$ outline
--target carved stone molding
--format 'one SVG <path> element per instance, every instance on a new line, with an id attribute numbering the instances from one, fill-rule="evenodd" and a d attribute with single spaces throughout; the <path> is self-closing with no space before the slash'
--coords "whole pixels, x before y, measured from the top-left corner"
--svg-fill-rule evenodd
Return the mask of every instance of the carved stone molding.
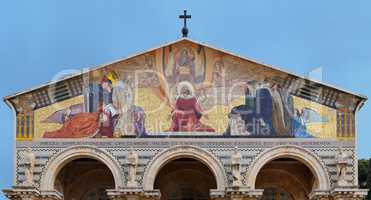
<path id="1" fill-rule="evenodd" d="M 326 191 L 317 190 L 313 190 L 308 196 L 310 200 L 327 200 L 331 198 L 330 196 L 330 192 L 326 190 Z"/>
<path id="2" fill-rule="evenodd" d="M 63 195 L 56 191 L 47 191 L 41 192 L 37 189 L 35 187 L 29 186 L 16 186 L 11 189 L 7 189 L 3 190 L 4 193 L 7 198 L 11 200 L 61 200 L 63 199 Z"/>
<path id="3" fill-rule="evenodd" d="M 106 190 L 107 192 L 107 196 L 112 200 L 159 200 L 161 196 L 160 191 L 158 190 L 145 191 L 140 188 L 127 188 L 125 189 L 120 189 L 110 190 Z"/>
<path id="4" fill-rule="evenodd" d="M 331 196 L 332 196 L 334 200 L 362 200 L 366 197 L 368 190 L 369 189 L 360 189 L 352 187 L 336 187 L 331 190 Z"/>
<path id="5" fill-rule="evenodd" d="M 228 187 L 226 191 L 226 197 L 231 200 L 257 200 L 262 198 L 264 189 L 251 189 L 248 187 Z"/>
<path id="6" fill-rule="evenodd" d="M 210 190 L 210 199 L 215 200 L 258 200 L 262 198 L 264 189 L 255 189 L 253 190 L 249 188 L 244 186 L 239 186 L 241 187 L 231 187 L 225 188 L 227 189 L 223 191 L 215 190 Z"/>

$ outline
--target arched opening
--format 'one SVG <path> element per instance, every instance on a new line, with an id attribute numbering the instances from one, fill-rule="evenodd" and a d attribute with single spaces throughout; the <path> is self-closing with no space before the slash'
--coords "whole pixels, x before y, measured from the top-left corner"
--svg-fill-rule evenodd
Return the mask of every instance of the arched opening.
<path id="1" fill-rule="evenodd" d="M 314 175 L 310 169 L 304 164 L 296 159 L 290 158 L 280 157 L 282 158 L 275 159 L 265 164 L 260 170 L 256 178 L 255 187 L 259 189 L 264 189 L 263 200 L 304 200 L 309 199 L 308 196 L 312 189 L 316 187 L 317 183 Z"/>
<path id="2" fill-rule="evenodd" d="M 41 191 L 54 191 L 56 183 L 58 183 L 57 178 L 58 175 L 67 164 L 73 161 L 81 158 L 85 158 L 85 159 L 89 158 L 95 160 L 100 163 L 104 164 L 109 170 L 112 174 L 114 179 L 115 185 L 114 189 L 120 188 L 124 188 L 124 176 L 121 170 L 121 166 L 109 153 L 102 149 L 97 148 L 93 146 L 72 146 L 72 147 L 65 149 L 54 156 L 50 160 L 43 171 L 41 179 L 40 188 Z"/>
<path id="3" fill-rule="evenodd" d="M 155 181 L 156 177 L 165 166 L 173 161 L 183 158 L 193 159 L 199 162 L 204 165 L 209 169 L 216 181 L 216 185 L 215 189 L 219 191 L 224 191 L 227 186 L 227 177 L 225 173 L 224 166 L 214 155 L 207 151 L 198 147 L 187 145 L 178 145 L 164 150 L 154 157 L 147 167 L 143 176 L 143 189 L 146 191 L 150 191 L 154 189 Z"/>
<path id="4" fill-rule="evenodd" d="M 295 161 L 301 164 L 306 167 L 308 172 L 311 172 L 311 177 L 313 177 L 313 184 L 311 188 L 312 191 L 316 190 L 319 191 L 330 191 L 330 179 L 326 167 L 322 161 L 313 153 L 301 147 L 293 145 L 287 145 L 285 146 L 279 146 L 272 148 L 270 148 L 261 153 L 251 164 L 245 176 L 246 185 L 253 189 L 257 188 L 256 184 L 258 176 L 258 173 L 262 171 L 262 168 L 272 161 L 282 161 L 286 160 L 286 162 Z M 294 172 L 297 170 L 293 168 L 291 171 L 285 170 L 289 172 Z M 280 172 L 284 172 L 286 171 L 281 170 Z M 274 172 L 272 176 L 275 174 Z"/>
<path id="5" fill-rule="evenodd" d="M 54 184 L 54 188 L 58 191 L 63 194 L 64 199 L 87 200 L 104 200 L 108 199 L 106 193 L 106 189 L 115 189 L 115 183 L 114 178 L 109 168 L 103 163 L 97 160 L 89 158 L 79 158 L 74 160 L 73 160 L 63 166 L 56 177 Z"/>
<path id="6" fill-rule="evenodd" d="M 212 172 L 208 167 L 201 162 L 195 159 L 189 158 L 179 158 L 171 161 L 161 168 L 155 179 L 154 188 L 160 190 L 161 194 L 161 200 L 205 200 L 209 199 L 209 193 L 210 189 L 217 189 L 217 183 L 215 178 Z"/>

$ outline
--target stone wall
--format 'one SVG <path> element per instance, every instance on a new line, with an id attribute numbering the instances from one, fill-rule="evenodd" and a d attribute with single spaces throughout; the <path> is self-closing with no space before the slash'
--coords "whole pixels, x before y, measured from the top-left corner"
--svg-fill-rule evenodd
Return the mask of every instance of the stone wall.
<path id="1" fill-rule="evenodd" d="M 88 139 L 82 140 L 39 140 L 31 142 L 17 142 L 16 155 L 16 164 L 14 177 L 16 185 L 20 184 L 25 178 L 24 173 L 25 170 L 23 156 L 29 146 L 36 155 L 36 163 L 34 173 L 34 181 L 36 186 L 40 188 L 40 182 L 48 161 L 53 157 L 63 150 L 75 146 L 94 146 L 109 153 L 120 166 L 123 173 L 124 184 L 127 182 L 127 178 L 128 168 L 126 162 L 126 157 L 131 147 L 139 154 L 137 179 L 140 186 L 143 182 L 143 176 L 149 164 L 154 157 L 165 149 L 179 145 L 188 145 L 202 148 L 216 157 L 223 164 L 228 181 L 228 185 L 231 185 L 232 180 L 230 166 L 230 158 L 235 147 L 238 147 L 242 155 L 241 171 L 245 181 L 245 175 L 251 163 L 263 152 L 273 147 L 289 145 L 302 147 L 317 156 L 326 167 L 326 170 L 330 178 L 331 186 L 336 182 L 336 169 L 335 158 L 338 148 L 342 147 L 351 158 L 347 168 L 346 178 L 350 185 L 357 185 L 357 159 L 354 150 L 354 144 L 350 142 L 331 141 L 312 139 L 305 139 L 301 140 L 295 139 L 268 139 L 222 138 L 217 139 L 197 138 L 159 138 L 137 139 L 125 138 L 127 139 L 103 140 Z"/>

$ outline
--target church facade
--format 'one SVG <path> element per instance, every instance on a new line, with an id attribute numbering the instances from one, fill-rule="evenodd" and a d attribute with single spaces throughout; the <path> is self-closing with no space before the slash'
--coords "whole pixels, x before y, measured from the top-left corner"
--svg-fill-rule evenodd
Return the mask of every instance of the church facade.
<path id="1" fill-rule="evenodd" d="M 368 192 L 358 188 L 355 115 L 368 98 L 292 74 L 270 66 L 185 38 L 154 49 L 52 82 L 36 88 L 5 97 L 5 101 L 14 112 L 15 151 L 14 156 L 13 187 L 2 190 L 9 199 L 94 200 L 99 199 L 149 199 L 173 200 L 188 199 L 250 199 L 304 200 L 315 199 L 363 199 Z"/>

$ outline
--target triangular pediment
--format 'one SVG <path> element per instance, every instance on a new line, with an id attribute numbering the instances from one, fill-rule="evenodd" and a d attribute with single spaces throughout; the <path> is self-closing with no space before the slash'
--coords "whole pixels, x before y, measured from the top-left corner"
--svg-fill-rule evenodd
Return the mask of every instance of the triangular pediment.
<path id="1" fill-rule="evenodd" d="M 295 134 L 300 134 L 304 137 L 333 137 L 341 131 L 342 136 L 354 137 L 354 123 L 343 127 L 346 120 L 340 121 L 338 116 L 349 116 L 352 121 L 355 111 L 361 107 L 366 99 L 365 97 L 299 76 L 269 65 L 200 43 L 189 39 L 184 38 L 174 42 L 168 43 L 141 53 L 103 65 L 57 81 L 48 83 L 36 88 L 5 97 L 5 101 L 10 105 L 15 108 L 17 115 L 28 116 L 36 121 L 34 127 L 37 137 L 52 137 L 58 132 L 49 132 L 64 124 L 72 113 L 92 113 L 109 112 L 111 116 L 127 116 L 128 120 L 134 116 L 122 114 L 127 112 L 144 113 L 135 117 L 145 117 L 146 122 L 140 125 L 148 132 L 159 134 L 170 132 L 185 132 L 189 131 L 195 134 L 206 132 L 216 132 L 220 134 L 231 134 L 231 124 L 236 113 L 246 122 L 252 115 L 259 125 L 270 127 L 275 136 L 291 137 Z M 176 120 L 183 120 L 184 115 L 173 115 L 179 110 L 187 110 L 189 104 L 193 104 L 192 111 L 196 113 L 193 120 L 197 122 L 189 130 L 185 127 L 173 127 Z M 302 121 L 302 126 L 311 130 L 300 133 L 293 133 L 292 129 L 297 120 Z M 239 112 L 246 109 L 253 110 L 251 115 Z M 324 128 L 332 133 L 323 135 Z M 124 131 L 120 130 L 111 130 L 109 136 L 112 137 L 113 131 Z M 265 136 L 259 131 L 260 136 Z M 307 125 L 303 123 L 312 123 Z"/>
<path id="2" fill-rule="evenodd" d="M 46 106 L 56 101 L 52 93 L 48 91 L 52 87 L 55 91 L 55 86 L 62 85 L 63 81 L 71 85 L 82 85 L 82 80 L 84 75 L 101 70 L 114 68 L 120 65 L 129 64 L 135 70 L 146 69 L 140 64 L 146 64 L 145 61 L 137 62 L 142 58 L 160 51 L 169 51 L 172 47 L 181 48 L 187 46 L 197 49 L 207 49 L 209 54 L 205 61 L 210 67 L 210 62 L 228 62 L 233 66 L 229 67 L 231 71 L 237 71 L 232 68 L 238 66 L 251 72 L 251 74 L 247 74 L 243 72 L 239 75 L 247 80 L 263 81 L 265 79 L 280 84 L 280 86 L 289 88 L 291 93 L 306 99 L 317 102 L 324 105 L 332 107 L 348 106 L 355 110 L 358 103 L 368 98 L 360 95 L 322 83 L 294 74 L 273 66 L 223 50 L 187 38 L 183 38 L 172 42 L 168 43 L 152 49 L 106 64 L 97 67 L 93 67 L 89 70 L 84 69 L 81 73 L 65 77 L 59 80 L 49 82 L 40 86 L 36 87 L 4 97 L 4 100 L 10 100 L 16 97 L 26 95 L 35 94 L 34 96 L 43 94 L 50 96 L 44 99 L 46 102 L 42 105 L 38 105 L 38 107 Z M 74 96 L 82 92 L 82 88 L 75 92 L 71 92 L 67 97 L 62 97 L 62 99 Z M 159 60 L 156 64 L 164 65 Z M 72 87 L 67 90 L 73 91 Z M 209 73 L 205 76 L 211 76 Z M 230 77 L 232 80 L 236 77 Z"/>

